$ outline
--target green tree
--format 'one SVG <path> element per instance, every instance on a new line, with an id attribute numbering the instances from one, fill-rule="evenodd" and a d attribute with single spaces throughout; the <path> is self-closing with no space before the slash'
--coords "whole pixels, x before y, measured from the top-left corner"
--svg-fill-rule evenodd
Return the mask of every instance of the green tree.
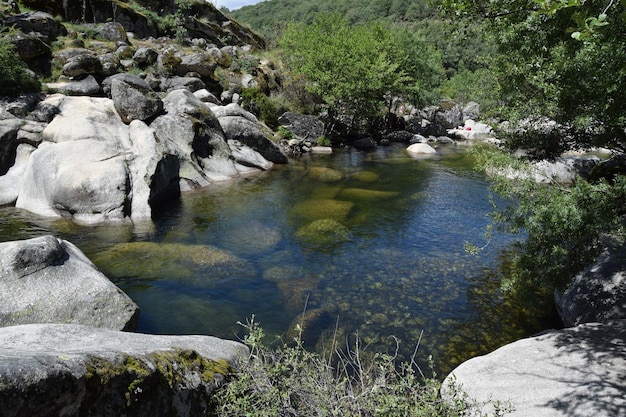
<path id="1" fill-rule="evenodd" d="M 626 115 L 623 110 L 626 106 L 626 96 L 622 93 L 626 87 L 626 1 L 596 0 L 503 0 L 495 2 L 476 2 L 468 0 L 439 0 L 445 8 L 461 14 L 471 14 L 486 18 L 496 38 L 498 49 L 495 66 L 502 90 L 501 95 L 507 102 L 509 111 L 506 115 L 510 120 L 546 117 L 557 122 L 562 129 L 558 134 L 540 129 L 530 130 L 527 134 L 508 138 L 511 147 L 526 147 L 538 157 L 554 157 L 565 151 L 582 147 L 606 147 L 622 151 L 626 150 Z"/>
<path id="2" fill-rule="evenodd" d="M 436 84 L 439 67 L 437 54 L 427 47 L 424 42 L 409 33 L 382 23 L 373 23 L 351 27 L 345 19 L 336 14 L 319 16 L 311 25 L 291 24 L 285 29 L 279 42 L 288 65 L 295 73 L 303 74 L 309 81 L 307 89 L 321 98 L 327 113 L 327 129 L 330 134 L 338 120 L 345 120 L 353 128 L 361 128 L 363 122 L 374 119 L 390 109 L 392 97 L 409 97 L 415 100 L 425 97 L 427 92 Z"/>
<path id="3" fill-rule="evenodd" d="M 23 93 L 39 91 L 40 87 L 39 82 L 28 73 L 26 64 L 20 58 L 16 51 L 14 46 L 10 41 L 7 36 L 0 36 L 0 96 L 17 96 Z"/>
<path id="4" fill-rule="evenodd" d="M 504 173 L 529 171 L 532 166 L 509 155 L 512 150 L 524 148 L 532 159 L 553 158 L 570 149 L 609 148 L 619 155 L 626 150 L 626 98 L 622 93 L 626 87 L 626 1 L 606 0 L 504 0 L 488 2 L 477 2 L 470 0 L 439 0 L 447 12 L 486 18 L 497 43 L 498 51 L 495 68 L 503 100 L 507 107 L 506 115 L 511 121 L 526 119 L 525 128 L 510 129 L 506 135 L 503 149 L 484 148 L 477 153 L 480 164 L 493 179 L 495 191 L 513 201 L 510 206 L 494 211 L 494 222 L 508 230 L 525 232 L 526 238 L 512 255 L 513 273 L 509 282 L 513 288 L 524 288 L 528 283 L 550 288 L 563 286 L 594 259 L 603 249 L 624 243 L 626 220 L 623 202 L 626 197 L 626 178 L 618 173 L 626 173 L 620 160 L 611 160 L 601 164 L 588 179 L 578 178 L 574 186 L 566 187 L 558 184 L 538 185 L 527 176 L 512 180 L 503 178 Z"/>

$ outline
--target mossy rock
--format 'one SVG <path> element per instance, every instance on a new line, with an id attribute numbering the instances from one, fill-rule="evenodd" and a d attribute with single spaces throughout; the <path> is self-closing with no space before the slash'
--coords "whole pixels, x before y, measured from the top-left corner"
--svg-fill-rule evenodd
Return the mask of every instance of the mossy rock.
<path id="1" fill-rule="evenodd" d="M 332 185 L 325 185 L 325 184 L 315 188 L 311 191 L 310 198 L 314 198 L 333 199 L 337 197 L 342 188 L 338 186 Z"/>
<path id="2" fill-rule="evenodd" d="M 354 200 L 367 200 L 388 199 L 396 197 L 400 194 L 399 192 L 387 191 L 374 190 L 359 188 L 348 188 L 341 190 L 339 197 Z"/>
<path id="3" fill-rule="evenodd" d="M 207 245 L 190 245 L 178 243 L 132 242 L 115 245 L 109 249 L 94 256 L 93 260 L 105 273 L 118 277 L 140 277 L 181 280 L 196 285 L 203 285 L 211 281 L 232 276 L 251 276 L 255 274 L 253 267 L 247 262 L 223 250 Z"/>
<path id="4" fill-rule="evenodd" d="M 314 167 L 309 168 L 308 177 L 315 180 L 327 183 L 331 183 L 338 182 L 344 179 L 344 174 L 337 170 L 331 168 L 323 167 Z"/>
<path id="5" fill-rule="evenodd" d="M 354 206 L 354 203 L 347 201 L 320 198 L 318 199 L 310 199 L 299 202 L 292 208 L 292 213 L 298 216 L 308 219 L 329 219 L 342 220 L 348 217 Z"/>
<path id="6" fill-rule="evenodd" d="M 349 239 L 349 232 L 347 228 L 336 220 L 330 219 L 319 219 L 301 228 L 297 231 L 296 236 L 308 242 L 309 243 L 321 245 L 328 245 L 345 241 Z"/>
<path id="7" fill-rule="evenodd" d="M 364 183 L 372 183 L 376 182 L 380 180 L 380 175 L 374 172 L 370 171 L 360 171 L 351 175 L 351 178 Z"/>

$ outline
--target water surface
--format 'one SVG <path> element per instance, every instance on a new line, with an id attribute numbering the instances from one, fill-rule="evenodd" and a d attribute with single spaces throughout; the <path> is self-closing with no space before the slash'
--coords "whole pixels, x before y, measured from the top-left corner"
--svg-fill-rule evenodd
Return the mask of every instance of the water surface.
<path id="1" fill-rule="evenodd" d="M 389 147 L 366 153 L 353 150 L 338 151 L 333 155 L 310 155 L 262 175 L 213 186 L 204 190 L 185 194 L 181 200 L 161 209 L 153 224 L 83 227 L 68 222 L 43 219 L 13 208 L 1 208 L 0 240 L 14 240 L 51 233 L 69 240 L 81 248 L 111 280 L 123 289 L 141 308 L 139 331 L 162 334 L 207 334 L 227 338 L 241 337 L 242 329 L 237 323 L 253 315 L 270 335 L 285 335 L 306 308 L 305 345 L 322 351 L 336 339 L 343 345 L 357 333 L 369 351 L 395 349 L 396 340 L 400 340 L 402 358 L 410 356 L 419 340 L 418 363 L 424 366 L 431 355 L 439 372 L 447 372 L 462 361 L 550 326 L 551 308 L 536 302 L 524 304 L 499 292 L 501 250 L 518 237 L 496 234 L 485 251 L 474 257 L 463 252 L 464 241 L 480 243 L 491 207 L 487 182 L 471 169 L 471 161 L 463 149 L 453 147 L 441 148 L 437 158 L 413 159 L 399 147 Z"/>

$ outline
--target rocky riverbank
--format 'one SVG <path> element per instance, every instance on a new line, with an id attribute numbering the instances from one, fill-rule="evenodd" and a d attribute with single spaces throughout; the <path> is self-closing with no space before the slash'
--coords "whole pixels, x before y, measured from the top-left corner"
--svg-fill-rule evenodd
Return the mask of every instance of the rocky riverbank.
<path id="1" fill-rule="evenodd" d="M 600 256 L 596 262 L 576 277 L 567 289 L 555 294 L 555 302 L 566 328 L 559 330 L 549 330 L 541 334 L 514 342 L 486 355 L 468 360 L 452 371 L 443 386 L 453 381 L 472 398 L 480 402 L 493 401 L 483 412 L 494 412 L 493 400 L 512 406 L 511 416 L 556 417 L 576 417 L 595 416 L 614 417 L 626 415 L 626 317 L 626 268 L 624 248 L 610 255 L 606 252 Z M 444 389 L 444 396 L 452 394 Z"/>
<path id="2" fill-rule="evenodd" d="M 0 105 L 0 204 L 16 206 L 44 216 L 61 217 L 84 223 L 149 221 L 159 204 L 179 197 L 182 192 L 266 170 L 289 161 L 272 132 L 241 105 L 243 90 L 251 87 L 269 91 L 280 84 L 280 74 L 270 65 L 249 52 L 263 47 L 263 41 L 207 4 L 192 4 L 180 27 L 188 38 L 183 46 L 166 35 L 154 13 L 140 13 L 123 2 L 32 2 L 28 5 L 39 12 L 2 14 L 2 25 L 18 29 L 12 36 L 21 58 L 34 70 L 48 77 L 43 93 L 27 95 Z M 168 337 L 121 333 L 134 327 L 138 307 L 98 272 L 73 244 L 48 236 L 25 242 L 2 243 L 0 265 L 1 327 L 0 332 L 0 410 L 10 410 L 8 415 L 185 415 L 206 412 L 211 392 L 238 358 L 248 354 L 244 345 L 203 336 Z M 609 271 L 589 286 L 578 278 L 569 290 L 556 296 L 565 321 L 571 327 L 516 342 L 490 354 L 467 362 L 450 374 L 472 398 L 509 400 L 521 416 L 624 415 L 624 377 L 626 373 L 623 261 L 611 263 L 602 258 L 584 274 Z M 436 155 L 437 144 L 477 138 L 479 133 L 489 136 L 488 126 L 467 125 L 467 120 L 476 109 L 453 108 L 444 111 L 436 108 L 414 111 L 403 123 L 403 129 L 386 135 L 380 142 L 416 143 L 409 153 Z M 294 114 L 280 121 L 296 136 L 285 147 L 297 153 L 313 149 L 320 129 L 319 119 L 300 123 Z M 354 142 L 354 146 L 367 150 L 379 144 L 370 137 Z M 88 23 L 80 26 L 60 23 L 50 13 Z M 164 2 L 164 14 L 177 12 L 175 2 Z M 565 159 L 562 167 L 571 180 L 574 170 Z M 602 307 L 597 314 L 588 312 L 590 303 Z M 337 234 L 336 224 L 319 224 Z M 553 170 L 541 177 L 554 180 Z"/>

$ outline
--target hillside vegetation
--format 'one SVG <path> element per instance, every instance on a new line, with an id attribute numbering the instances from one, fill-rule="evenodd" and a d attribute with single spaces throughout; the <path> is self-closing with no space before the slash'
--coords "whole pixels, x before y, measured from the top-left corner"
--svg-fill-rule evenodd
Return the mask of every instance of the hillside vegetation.
<path id="1" fill-rule="evenodd" d="M 233 11 L 223 10 L 229 16 L 264 36 L 270 46 L 275 46 L 283 31 L 292 23 L 312 24 L 319 15 L 338 14 L 351 25 L 356 26 L 377 22 L 399 27 L 422 37 L 425 43 L 439 52 L 441 56 L 441 63 L 446 72 L 448 82 L 443 83 L 440 93 L 445 97 L 462 102 L 473 100 L 480 102 L 484 110 L 495 107 L 493 79 L 489 70 L 495 49 L 493 41 L 486 36 L 485 23 L 479 18 L 451 20 L 442 16 L 437 8 L 426 0 L 394 0 L 390 1 L 376 0 L 342 0 L 338 1 L 324 0 L 313 2 L 302 0 L 268 0 Z"/>
<path id="2" fill-rule="evenodd" d="M 314 2 L 307 0 L 269 0 L 250 6 L 245 6 L 237 10 L 228 13 L 236 19 L 248 24 L 253 28 L 259 30 L 276 26 L 285 22 L 296 22 L 311 23 L 317 14 L 324 13 L 338 13 L 344 16 L 352 24 L 356 24 L 376 20 L 388 20 L 394 22 L 413 22 L 433 16 L 437 13 L 433 7 L 429 6 L 425 0 L 346 0 L 342 1 L 322 0 Z"/>

